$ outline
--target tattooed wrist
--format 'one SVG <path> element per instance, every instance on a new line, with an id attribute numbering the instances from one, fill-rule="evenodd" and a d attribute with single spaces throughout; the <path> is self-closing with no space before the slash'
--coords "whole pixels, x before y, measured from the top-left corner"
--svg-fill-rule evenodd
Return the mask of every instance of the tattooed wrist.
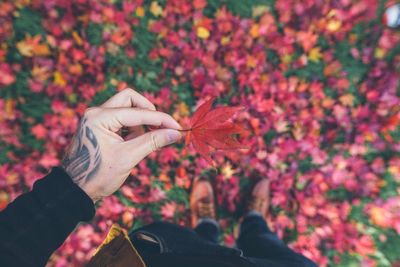
<path id="1" fill-rule="evenodd" d="M 75 183 L 83 189 L 84 185 L 88 183 L 97 172 L 102 161 L 99 145 L 96 137 L 92 130 L 88 127 L 86 118 L 83 118 L 81 123 L 70 147 L 65 157 L 62 162 L 62 166 L 67 173 Z"/>

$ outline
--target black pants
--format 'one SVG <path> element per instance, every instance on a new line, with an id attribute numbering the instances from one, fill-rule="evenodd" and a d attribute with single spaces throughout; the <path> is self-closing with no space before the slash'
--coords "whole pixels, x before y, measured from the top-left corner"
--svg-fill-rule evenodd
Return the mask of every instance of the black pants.
<path id="1" fill-rule="evenodd" d="M 253 258 L 255 262 L 265 259 L 288 259 L 299 258 L 305 264 L 303 265 L 312 267 L 317 266 L 313 262 L 304 257 L 301 256 L 293 251 L 282 242 L 269 228 L 265 220 L 260 216 L 255 214 L 253 215 L 249 215 L 245 217 L 241 225 L 240 231 L 240 235 L 237 241 L 238 248 L 242 250 L 245 257 Z M 219 228 L 217 224 L 207 220 L 202 222 L 195 228 L 195 232 L 206 241 L 218 244 Z"/>
<path id="2" fill-rule="evenodd" d="M 211 220 L 204 220 L 193 230 L 176 225 L 164 222 L 156 222 L 138 229 L 130 233 L 130 239 L 141 255 L 146 263 L 147 267 L 185 267 L 189 266 L 194 267 L 305 267 L 316 267 L 317 265 L 305 257 L 293 251 L 282 242 L 268 227 L 264 219 L 260 215 L 253 214 L 246 216 L 241 225 L 241 232 L 237 242 L 238 248 L 229 248 L 218 245 L 219 228 L 215 221 Z M 148 241 L 150 236 L 152 241 Z"/>

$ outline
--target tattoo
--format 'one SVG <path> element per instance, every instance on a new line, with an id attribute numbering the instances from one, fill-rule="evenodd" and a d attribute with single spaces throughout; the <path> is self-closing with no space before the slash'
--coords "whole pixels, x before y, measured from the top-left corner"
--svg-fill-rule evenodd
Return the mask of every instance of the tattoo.
<path id="1" fill-rule="evenodd" d="M 97 140 L 92 130 L 86 125 L 87 120 L 88 119 L 84 118 L 81 123 L 78 130 L 77 135 L 74 139 L 73 143 L 66 155 L 62 163 L 62 165 L 67 173 L 70 175 L 74 182 L 80 185 L 85 183 L 91 179 L 95 175 L 98 170 L 101 163 L 101 156 L 100 151 Z"/>

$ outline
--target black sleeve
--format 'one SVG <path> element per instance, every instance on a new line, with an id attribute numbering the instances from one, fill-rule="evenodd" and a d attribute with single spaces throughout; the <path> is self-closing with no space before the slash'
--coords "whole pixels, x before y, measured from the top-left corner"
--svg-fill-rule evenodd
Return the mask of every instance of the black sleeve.
<path id="1" fill-rule="evenodd" d="M 52 172 L 34 184 L 32 191 L 20 196 L 7 206 L 7 208 L 0 213 L 0 266 L 44 266 L 50 256 L 65 240 L 74 229 L 79 222 L 91 220 L 96 212 L 92 201 L 71 179 L 61 168 L 53 168 Z"/>

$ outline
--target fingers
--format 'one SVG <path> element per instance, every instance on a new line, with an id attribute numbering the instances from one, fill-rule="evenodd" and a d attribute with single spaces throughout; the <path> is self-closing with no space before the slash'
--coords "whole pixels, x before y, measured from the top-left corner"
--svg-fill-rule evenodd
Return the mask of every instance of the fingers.
<path id="1" fill-rule="evenodd" d="M 170 115 L 162 112 L 141 109 L 135 108 L 107 108 L 101 110 L 99 114 L 97 114 L 97 121 L 104 127 L 111 131 L 116 132 L 123 127 L 131 127 L 135 126 L 144 125 L 160 126 L 166 128 L 175 129 L 177 130 L 182 128 Z"/>
<path id="2" fill-rule="evenodd" d="M 161 148 L 176 142 L 181 139 L 182 135 L 179 131 L 171 129 L 161 129 L 159 130 L 151 131 L 136 138 L 128 141 L 124 142 L 124 151 L 129 152 L 129 155 L 134 157 L 134 164 L 141 160 L 149 154 L 154 151 L 161 149 Z M 132 153 L 133 150 L 136 153 Z"/>
<path id="3" fill-rule="evenodd" d="M 155 106 L 146 98 L 137 92 L 132 89 L 128 88 L 120 92 L 113 96 L 100 106 L 106 108 L 111 108 L 132 107 L 136 107 L 144 109 L 156 110 Z"/>

